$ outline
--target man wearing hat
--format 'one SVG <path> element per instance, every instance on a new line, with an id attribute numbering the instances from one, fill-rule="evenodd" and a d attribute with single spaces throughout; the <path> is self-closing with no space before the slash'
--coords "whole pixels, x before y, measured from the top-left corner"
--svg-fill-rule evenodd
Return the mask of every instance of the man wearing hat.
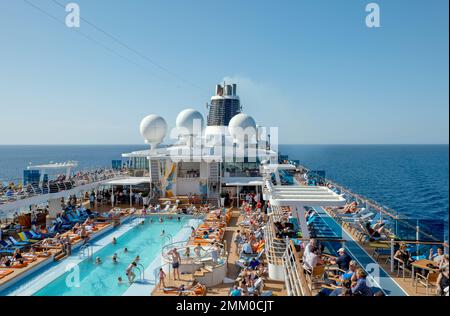
<path id="1" fill-rule="evenodd" d="M 331 260 L 332 265 L 333 264 L 337 264 L 339 268 L 340 269 L 346 271 L 349 269 L 349 264 L 351 260 L 351 258 L 347 253 L 346 255 L 345 250 L 344 248 L 340 248 L 338 251 L 338 257 L 335 259 Z"/>

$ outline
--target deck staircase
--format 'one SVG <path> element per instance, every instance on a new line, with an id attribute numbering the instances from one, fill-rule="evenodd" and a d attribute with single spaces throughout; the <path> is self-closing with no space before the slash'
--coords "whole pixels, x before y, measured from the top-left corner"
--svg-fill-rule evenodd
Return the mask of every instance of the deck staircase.
<path id="1" fill-rule="evenodd" d="M 220 185 L 219 163 L 217 162 L 213 162 L 209 164 L 208 189 L 208 198 L 211 199 L 215 199 L 218 201 L 219 197 Z"/>
<path id="2" fill-rule="evenodd" d="M 151 160 L 150 163 L 150 174 L 151 182 L 155 184 L 155 183 L 159 183 L 159 165 L 158 161 L 155 160 Z"/>

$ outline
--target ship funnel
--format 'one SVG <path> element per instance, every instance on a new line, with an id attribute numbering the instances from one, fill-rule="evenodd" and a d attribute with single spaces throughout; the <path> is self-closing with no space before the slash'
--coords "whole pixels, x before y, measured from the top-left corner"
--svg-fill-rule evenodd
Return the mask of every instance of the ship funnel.
<path id="1" fill-rule="evenodd" d="M 237 95 L 237 85 L 236 84 L 232 84 L 232 95 L 235 96 Z"/>
<path id="2" fill-rule="evenodd" d="M 218 96 L 222 96 L 223 94 L 223 87 L 219 84 L 217 85 L 216 86 L 216 95 Z"/>
<path id="3" fill-rule="evenodd" d="M 225 88 L 225 95 L 229 96 L 233 95 L 232 90 L 232 85 L 226 85 Z"/>

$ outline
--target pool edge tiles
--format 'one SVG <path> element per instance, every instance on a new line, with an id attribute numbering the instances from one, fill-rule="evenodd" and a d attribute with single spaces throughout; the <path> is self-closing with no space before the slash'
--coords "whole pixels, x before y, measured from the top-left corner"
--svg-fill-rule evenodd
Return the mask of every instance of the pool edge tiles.
<path id="1" fill-rule="evenodd" d="M 150 282 L 149 278 L 153 278 L 155 276 L 153 274 L 155 269 L 162 265 L 162 258 L 161 253 L 144 269 L 145 282 L 136 282 L 131 285 L 121 296 L 150 296 L 156 284 Z M 197 227 L 202 220 L 200 219 L 191 218 L 187 224 L 175 235 L 173 239 L 173 243 L 187 240 L 191 233 L 190 226 Z"/>
<path id="2" fill-rule="evenodd" d="M 32 296 L 44 287 L 62 275 L 67 272 L 66 267 L 76 265 L 87 259 L 85 258 L 79 258 L 78 255 L 79 249 L 77 249 L 71 256 L 59 262 L 51 262 L 45 266 L 41 267 L 31 274 L 32 277 L 28 280 L 19 280 L 16 284 L 12 284 L 0 292 L 0 294 L 11 296 Z M 112 228 L 100 235 L 97 236 L 92 240 L 96 242 L 91 244 L 94 254 L 101 250 L 109 244 L 111 243 L 111 239 L 114 237 L 118 238 L 133 228 L 135 227 L 129 217 L 122 222 L 122 224 L 117 229 Z M 44 270 L 41 274 L 35 276 L 41 269 Z"/>

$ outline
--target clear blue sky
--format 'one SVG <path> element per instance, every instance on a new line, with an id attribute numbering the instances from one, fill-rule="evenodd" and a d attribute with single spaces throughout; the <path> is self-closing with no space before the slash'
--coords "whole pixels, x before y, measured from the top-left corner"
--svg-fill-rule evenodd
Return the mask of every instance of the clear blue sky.
<path id="1" fill-rule="evenodd" d="M 197 108 L 206 114 L 205 104 L 213 93 L 215 84 L 226 78 L 236 81 L 245 112 L 253 115 L 259 125 L 279 126 L 281 143 L 345 144 L 350 143 L 449 143 L 448 0 L 397 0 L 375 1 L 381 6 L 381 29 L 368 29 L 365 24 L 365 5 L 371 1 L 349 0 L 294 0 L 290 1 L 236 0 L 219 1 L 207 0 L 77 0 L 81 8 L 81 16 L 110 33 L 176 75 L 172 75 L 119 45 L 103 34 L 82 21 L 80 30 L 115 53 L 64 27 L 65 11 L 50 0 L 28 0 L 62 21 L 58 23 L 21 0 L 0 0 L 0 144 L 142 144 L 138 129 L 141 118 L 150 113 L 161 114 L 173 126 L 178 112 L 187 107 Z"/>

